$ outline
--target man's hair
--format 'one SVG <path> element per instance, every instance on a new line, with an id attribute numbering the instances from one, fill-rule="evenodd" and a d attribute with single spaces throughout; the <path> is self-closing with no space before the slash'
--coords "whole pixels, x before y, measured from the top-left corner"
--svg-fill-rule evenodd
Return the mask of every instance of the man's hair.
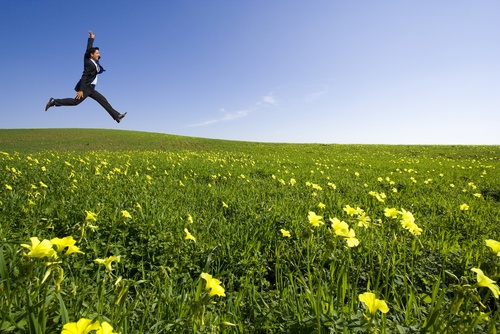
<path id="1" fill-rule="evenodd" d="M 95 53 L 96 50 L 100 50 L 99 49 L 98 47 L 92 47 L 90 48 L 86 51 L 85 56 L 86 59 L 91 57 L 89 56 L 94 53 Z"/>

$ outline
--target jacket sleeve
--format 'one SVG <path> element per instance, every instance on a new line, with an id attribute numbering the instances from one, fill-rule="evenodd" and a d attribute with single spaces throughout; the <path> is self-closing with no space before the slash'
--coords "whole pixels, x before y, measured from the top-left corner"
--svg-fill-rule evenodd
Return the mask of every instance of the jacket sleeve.
<path id="1" fill-rule="evenodd" d="M 84 55 L 84 68 L 81 79 L 80 80 L 76 85 L 74 89 L 76 90 L 74 91 L 89 91 L 90 89 L 90 83 L 91 83 L 90 79 L 92 76 L 92 72 L 94 69 L 94 67 L 92 63 L 87 57 L 87 52 L 93 45 L 94 39 L 92 38 L 88 38 L 86 51 Z"/>
<path id="2" fill-rule="evenodd" d="M 94 39 L 92 38 L 88 38 L 86 50 L 84 55 L 84 59 L 86 59 L 87 53 L 87 52 L 93 45 Z"/>

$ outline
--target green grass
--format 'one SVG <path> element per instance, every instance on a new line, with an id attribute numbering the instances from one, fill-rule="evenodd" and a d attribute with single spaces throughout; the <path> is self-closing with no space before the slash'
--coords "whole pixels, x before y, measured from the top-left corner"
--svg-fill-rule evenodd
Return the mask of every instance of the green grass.
<path id="1" fill-rule="evenodd" d="M 66 151 L 83 151 L 106 150 L 112 151 L 135 150 L 173 150 L 192 149 L 196 150 L 221 149 L 232 146 L 234 142 L 229 141 L 197 138 L 155 133 L 123 130 L 93 129 L 0 129 L 0 149 L 4 151 L 33 152 L 52 150 L 61 152 Z M 245 142 L 240 144 L 247 145 Z"/>
<path id="2" fill-rule="evenodd" d="M 127 333 L 291 333 L 416 333 L 495 333 L 500 324 L 499 302 L 488 287 L 479 286 L 472 268 L 480 268 L 491 280 L 500 280 L 500 259 L 484 241 L 488 239 L 500 240 L 500 159 L 500 146 L 449 146 L 270 144 L 214 140 L 128 131 L 104 130 L 49 129 L 43 130 L 0 130 L 0 333 L 60 333 L 63 325 L 84 318 L 110 323 L 116 332 Z M 49 240 L 71 236 L 84 254 L 76 253 L 56 259 L 27 257 L 28 250 L 20 244 L 30 244 L 30 237 Z M 387 303 L 390 311 L 370 313 L 358 297 L 368 291 Z M 346 223 L 360 243 L 351 248 L 330 221 L 335 218 Z M 225 296 L 210 296 L 200 275 L 209 272 L 225 290 Z M 422 233 L 416 236 L 401 223 L 403 210 L 411 212 Z M 121 256 L 111 272 L 94 260 L 111 256 Z M 323 217 L 319 226 L 311 225 L 308 218 L 310 210 Z M 362 212 L 371 219 L 366 228 L 359 224 Z M 388 207 L 401 212 L 393 218 L 384 215 Z M 361 208 L 350 216 L 346 207 Z M 186 240 L 185 228 L 197 241 Z M 96 222 L 90 219 L 86 211 L 97 214 Z M 289 231 L 291 237 L 283 237 L 281 229 Z"/>

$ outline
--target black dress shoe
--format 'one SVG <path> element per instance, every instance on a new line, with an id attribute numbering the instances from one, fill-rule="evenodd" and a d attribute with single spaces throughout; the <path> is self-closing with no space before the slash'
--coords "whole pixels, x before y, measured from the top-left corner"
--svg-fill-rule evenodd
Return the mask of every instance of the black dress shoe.
<path id="1" fill-rule="evenodd" d="M 116 118 L 118 119 L 115 119 L 117 123 L 120 123 L 122 119 L 126 116 L 127 112 L 126 112 L 122 114 L 121 114 Z"/>
<path id="2" fill-rule="evenodd" d="M 54 98 L 51 97 L 46 105 L 45 110 L 46 112 L 50 107 L 55 106 L 55 102 Z"/>

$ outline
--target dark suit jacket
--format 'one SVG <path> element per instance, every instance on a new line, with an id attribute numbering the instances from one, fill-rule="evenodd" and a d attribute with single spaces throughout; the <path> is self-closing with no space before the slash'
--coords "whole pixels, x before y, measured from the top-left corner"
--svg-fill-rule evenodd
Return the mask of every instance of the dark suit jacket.
<path id="1" fill-rule="evenodd" d="M 94 64 L 91 59 L 86 57 L 87 53 L 86 51 L 84 59 L 84 68 L 82 76 L 80 80 L 75 87 L 75 91 L 83 91 L 84 93 L 91 94 L 92 90 L 91 84 L 97 75 L 105 71 L 103 67 L 99 63 L 100 71 L 98 72 Z M 93 45 L 94 38 L 88 38 L 87 47 L 87 52 Z"/>

